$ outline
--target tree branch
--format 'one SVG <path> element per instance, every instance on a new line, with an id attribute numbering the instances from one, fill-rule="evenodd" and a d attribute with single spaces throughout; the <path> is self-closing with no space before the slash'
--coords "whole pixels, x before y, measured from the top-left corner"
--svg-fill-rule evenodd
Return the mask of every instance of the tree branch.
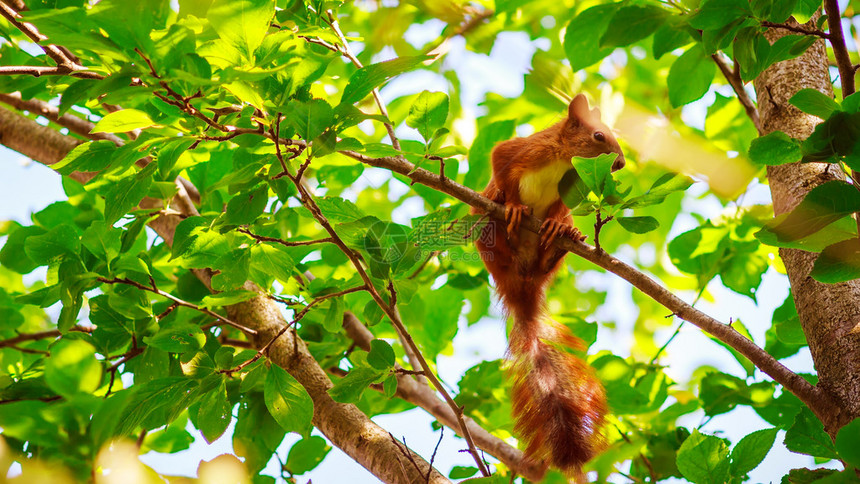
<path id="1" fill-rule="evenodd" d="M 56 338 L 61 336 L 63 334 L 58 330 L 48 330 L 46 331 L 31 333 L 20 333 L 18 336 L 4 340 L 0 340 L 0 348 L 7 347 L 14 347 L 20 343 L 50 338 Z M 80 326 L 75 326 L 68 331 L 75 331 L 80 332 L 91 333 L 95 328 Z"/>
<path id="2" fill-rule="evenodd" d="M 170 300 L 175 304 L 192 309 L 210 316 L 224 324 L 226 324 L 242 331 L 250 335 L 255 335 L 256 331 L 222 316 L 207 308 L 201 307 L 183 300 L 157 288 L 154 284 L 150 287 L 127 278 L 116 278 L 110 279 L 99 276 L 98 281 L 107 284 L 123 284 L 132 286 L 141 290 L 156 294 Z"/>
<path id="3" fill-rule="evenodd" d="M 556 245 L 577 255 L 619 276 L 681 318 L 695 325 L 744 355 L 760 369 L 814 410 L 820 411 L 830 403 L 828 395 L 786 367 L 772 356 L 728 325 L 722 323 L 692 307 L 643 273 L 607 253 L 582 242 L 575 242 L 567 237 L 556 240 Z M 373 158 L 354 152 L 343 152 L 348 155 L 369 165 L 390 170 L 405 176 L 416 182 L 446 193 L 457 199 L 482 210 L 498 220 L 504 220 L 504 208 L 470 189 L 450 180 L 442 183 L 436 174 L 416 166 L 404 159 L 396 157 Z M 523 219 L 521 227 L 539 234 L 540 221 L 531 215 Z"/>
<path id="4" fill-rule="evenodd" d="M 362 63 L 359 60 L 352 52 L 346 39 L 339 26 L 338 22 L 329 10 L 328 14 L 330 26 L 338 37 L 340 44 L 336 45 L 337 49 L 354 65 L 359 69 L 363 67 Z M 395 134 L 394 127 L 390 122 L 386 122 L 384 125 L 388 133 L 393 149 L 400 151 L 401 147 L 399 140 Z M 388 119 L 389 116 L 386 108 L 380 97 L 378 88 L 374 88 L 371 92 L 379 109 L 381 115 Z"/>
<path id="5" fill-rule="evenodd" d="M 43 49 L 46 54 L 57 63 L 58 67 L 71 71 L 85 71 L 86 68 L 78 64 L 78 59 L 74 57 L 71 53 L 53 44 L 42 44 L 48 38 L 37 31 L 35 26 L 22 20 L 18 11 L 9 4 L 0 1 L 0 16 L 4 17 L 11 24 Z"/>
<path id="6" fill-rule="evenodd" d="M 787 24 L 764 21 L 760 23 L 766 27 L 786 30 L 805 35 L 816 36 L 825 39 L 829 39 L 831 36 L 817 28 L 808 29 L 803 27 Z"/>
<path id="7" fill-rule="evenodd" d="M 836 61 L 842 84 L 842 89 L 843 99 L 847 97 L 855 92 L 855 87 L 854 76 L 855 70 L 851 62 L 846 45 L 841 22 L 841 17 L 837 0 L 824 0 L 823 4 L 825 12 L 827 16 L 828 27 L 830 33 L 828 37 L 830 41 Z"/>
<path id="8" fill-rule="evenodd" d="M 754 103 L 745 90 L 743 82 L 740 77 L 739 73 L 737 69 L 732 70 L 728 65 L 722 56 L 720 52 L 710 55 L 722 73 L 733 89 L 739 101 L 742 105 L 758 132 L 760 132 L 760 120 L 758 111 Z"/>

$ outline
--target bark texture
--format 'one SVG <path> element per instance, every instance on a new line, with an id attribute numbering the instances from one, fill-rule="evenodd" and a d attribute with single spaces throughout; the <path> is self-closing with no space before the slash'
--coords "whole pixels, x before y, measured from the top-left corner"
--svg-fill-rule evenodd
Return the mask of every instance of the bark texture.
<path id="1" fill-rule="evenodd" d="M 287 330 L 270 348 L 267 355 L 271 361 L 288 371 L 308 392 L 314 403 L 313 424 L 330 440 L 359 463 L 385 482 L 400 483 L 451 483 L 448 479 L 434 469 L 421 457 L 396 440 L 394 436 L 374 423 L 354 405 L 335 402 L 326 391 L 333 386 L 328 376 L 309 352 L 305 343 L 291 330 Z M 287 324 L 275 302 L 263 296 L 227 308 L 229 317 L 257 331 L 255 346 L 262 347 Z M 259 292 L 259 288 L 247 281 L 245 289 Z"/>
<path id="2" fill-rule="evenodd" d="M 795 249 L 780 249 L 780 255 L 787 270 L 795 303 L 819 378 L 818 386 L 832 401 L 818 406 L 817 414 L 831 435 L 854 417 L 860 416 L 860 336 L 849 332 L 860 320 L 860 280 L 836 284 L 821 284 L 809 276 L 817 254 Z M 761 135 L 780 130 L 793 137 L 803 139 L 809 136 L 821 119 L 801 112 L 787 102 L 800 89 L 811 88 L 833 96 L 824 40 L 818 40 L 803 56 L 773 65 L 755 80 L 755 84 L 761 121 Z M 792 210 L 812 188 L 827 181 L 844 178 L 838 168 L 822 163 L 793 164 L 768 167 L 767 173 L 776 216 Z M 780 29 L 769 29 L 766 34 L 770 42 L 791 33 Z"/>

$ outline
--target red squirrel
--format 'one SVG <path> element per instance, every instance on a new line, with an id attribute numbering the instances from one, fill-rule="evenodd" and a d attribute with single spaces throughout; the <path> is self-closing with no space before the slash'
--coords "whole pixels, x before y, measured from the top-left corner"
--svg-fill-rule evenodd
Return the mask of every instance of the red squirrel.
<path id="1" fill-rule="evenodd" d="M 507 313 L 514 317 L 509 341 L 510 373 L 513 381 L 512 400 L 515 430 L 524 442 L 526 458 L 556 467 L 569 474 L 579 474 L 582 465 L 599 452 L 604 445 L 601 430 L 606 410 L 604 389 L 587 363 L 568 350 L 585 350 L 583 343 L 563 325 L 551 319 L 546 311 L 546 288 L 560 267 L 566 251 L 553 246 L 553 241 L 562 235 L 580 241 L 586 239 L 573 224 L 573 219 L 558 193 L 558 184 L 565 172 L 571 168 L 571 157 L 594 157 L 608 152 L 618 155 L 612 167 L 613 172 L 624 166 L 625 160 L 619 145 L 609 128 L 601 122 L 599 109 L 590 109 L 584 95 L 578 93 L 569 105 L 567 119 L 525 138 L 516 138 L 499 143 L 492 151 L 492 177 L 482 195 L 505 205 L 506 224 L 491 221 L 476 244 Z M 519 228 L 523 214 L 532 214 L 543 221 L 539 235 Z"/>

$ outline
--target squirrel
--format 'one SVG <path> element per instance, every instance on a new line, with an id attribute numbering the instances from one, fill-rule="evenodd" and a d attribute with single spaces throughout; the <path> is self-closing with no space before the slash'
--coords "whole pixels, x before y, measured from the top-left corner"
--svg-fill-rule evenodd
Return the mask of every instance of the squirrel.
<path id="1" fill-rule="evenodd" d="M 601 122 L 599 109 L 590 109 L 584 94 L 577 94 L 569 104 L 567 117 L 557 124 L 524 138 L 516 138 L 498 143 L 492 151 L 492 177 L 482 195 L 505 206 L 505 224 L 491 220 L 476 244 L 482 259 L 495 282 L 497 292 L 508 314 L 514 317 L 507 351 L 511 360 L 509 376 L 512 380 L 512 402 L 515 430 L 525 444 L 525 457 L 544 465 L 552 465 L 569 475 L 580 474 L 582 466 L 604 447 L 601 430 L 607 405 L 603 387 L 586 362 L 571 353 L 570 349 L 584 351 L 584 344 L 563 325 L 551 319 L 546 310 L 546 288 L 560 267 L 566 252 L 552 245 L 557 237 L 569 237 L 577 242 L 586 239 L 573 224 L 573 219 L 559 194 L 558 185 L 565 172 L 572 167 L 572 156 L 593 157 L 606 153 L 617 153 L 612 172 L 625 166 L 625 159 L 617 141 L 608 127 Z M 539 235 L 518 229 L 524 214 L 531 214 L 543 220 Z M 472 213 L 484 213 L 479 209 L 473 208 Z"/>

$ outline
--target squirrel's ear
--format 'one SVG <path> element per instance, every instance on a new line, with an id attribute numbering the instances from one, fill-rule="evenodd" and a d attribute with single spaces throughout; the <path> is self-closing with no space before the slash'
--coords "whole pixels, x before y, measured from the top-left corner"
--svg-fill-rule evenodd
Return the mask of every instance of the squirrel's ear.
<path id="1" fill-rule="evenodd" d="M 569 118 L 571 121 L 576 120 L 580 122 L 585 121 L 589 116 L 589 109 L 588 102 L 585 96 L 580 93 L 574 97 L 569 106 Z"/>

